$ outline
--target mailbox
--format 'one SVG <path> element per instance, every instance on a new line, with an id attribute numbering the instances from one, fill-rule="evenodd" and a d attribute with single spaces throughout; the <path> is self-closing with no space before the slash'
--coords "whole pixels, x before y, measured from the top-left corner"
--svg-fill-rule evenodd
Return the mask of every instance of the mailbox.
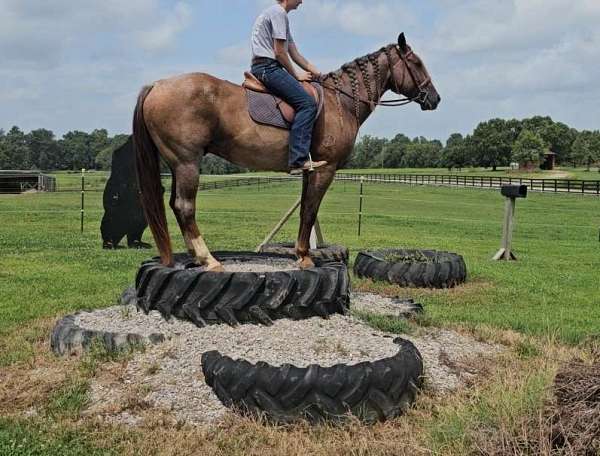
<path id="1" fill-rule="evenodd" d="M 527 198 L 527 185 L 506 185 L 501 187 L 501 194 L 508 198 Z"/>

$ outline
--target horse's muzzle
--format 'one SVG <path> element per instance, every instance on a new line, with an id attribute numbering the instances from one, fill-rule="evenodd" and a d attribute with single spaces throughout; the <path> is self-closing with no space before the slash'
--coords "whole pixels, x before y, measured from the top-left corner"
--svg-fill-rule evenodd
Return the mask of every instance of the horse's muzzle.
<path id="1" fill-rule="evenodd" d="M 432 93 L 427 93 L 420 104 L 422 110 L 424 111 L 431 110 L 435 110 L 438 106 L 441 101 L 441 97 L 437 93 L 431 94 Z"/>

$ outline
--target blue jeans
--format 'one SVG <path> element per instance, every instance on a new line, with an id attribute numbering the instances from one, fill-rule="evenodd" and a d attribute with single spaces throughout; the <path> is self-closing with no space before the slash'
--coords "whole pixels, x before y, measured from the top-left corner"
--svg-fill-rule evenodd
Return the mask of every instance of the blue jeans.
<path id="1" fill-rule="evenodd" d="M 296 112 L 295 118 L 290 130 L 289 151 L 289 168 L 301 167 L 308 159 L 312 140 L 312 135 L 317 113 L 317 105 L 313 97 L 308 94 L 299 82 L 290 74 L 283 67 L 278 61 L 270 59 L 266 62 L 262 62 L 252 65 L 251 72 L 256 77 L 267 87 L 269 91 L 292 106 Z"/>

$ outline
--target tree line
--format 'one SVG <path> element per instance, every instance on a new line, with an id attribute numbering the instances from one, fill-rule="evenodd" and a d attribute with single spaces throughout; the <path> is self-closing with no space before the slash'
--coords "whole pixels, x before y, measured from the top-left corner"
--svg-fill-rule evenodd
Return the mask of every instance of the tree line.
<path id="1" fill-rule="evenodd" d="M 99 170 L 110 170 L 113 152 L 127 142 L 129 135 L 120 134 L 110 137 L 106 129 L 96 129 L 90 133 L 79 131 L 67 132 L 61 139 L 57 139 L 52 131 L 45 129 L 37 129 L 27 133 L 23 132 L 19 127 L 14 126 L 7 133 L 0 128 L 0 170 L 40 170 L 47 171 L 92 169 Z M 217 157 L 209 155 L 202 160 L 202 171 L 206 174 L 225 174 L 243 172 L 243 169 Z M 163 163 L 163 171 L 169 171 Z"/>
<path id="2" fill-rule="evenodd" d="M 600 161 L 600 131 L 579 131 L 559 122 L 555 122 L 549 117 L 536 116 L 531 118 L 520 120 L 493 119 L 480 123 L 474 130 L 472 134 L 464 136 L 459 133 L 451 134 L 444 144 L 436 139 L 432 140 L 422 137 L 411 139 L 403 134 L 396 135 L 393 139 L 381 138 L 365 135 L 356 143 L 352 157 L 346 166 L 350 168 L 447 168 L 482 167 L 495 169 L 501 166 L 508 166 L 512 163 L 525 164 L 529 162 L 535 164 L 543 161 L 545 152 L 551 151 L 556 154 L 556 163 L 563 165 L 583 165 L 589 168 Z"/>
<path id="3" fill-rule="evenodd" d="M 550 151 L 556 154 L 556 163 L 564 165 L 581 165 L 590 167 L 600 161 L 600 131 L 580 131 L 546 117 L 537 116 L 528 119 L 516 120 L 493 119 L 480 123 L 471 134 L 465 136 L 455 132 L 443 144 L 440 140 L 421 137 L 412 139 L 401 133 L 391 139 L 365 135 L 356 144 L 346 168 L 439 168 L 489 167 L 493 169 L 513 163 L 536 163 L 542 160 L 545 152 Z M 39 129 L 26 133 L 15 125 L 7 132 L 0 129 L 0 169 L 26 170 L 30 169 L 51 170 L 110 169 L 113 152 L 127 141 L 128 135 L 120 134 L 110 137 L 106 129 L 97 129 L 91 132 L 71 131 L 57 139 L 51 130 Z M 245 171 L 239 167 L 209 154 L 202 162 L 202 172 L 206 174 L 225 174 Z"/>

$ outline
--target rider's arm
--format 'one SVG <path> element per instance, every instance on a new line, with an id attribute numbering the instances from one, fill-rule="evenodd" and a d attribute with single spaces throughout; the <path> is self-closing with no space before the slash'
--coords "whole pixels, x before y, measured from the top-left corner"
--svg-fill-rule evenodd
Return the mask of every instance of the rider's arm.
<path id="1" fill-rule="evenodd" d="M 274 50 L 276 59 L 281 63 L 288 72 L 297 79 L 299 80 L 303 75 L 298 74 L 295 69 L 289 57 L 285 44 L 286 44 L 286 40 L 278 39 L 274 39 Z"/>
<path id="2" fill-rule="evenodd" d="M 289 45 L 289 52 L 291 59 L 303 69 L 308 72 L 315 76 L 319 76 L 321 74 L 319 70 L 313 65 L 304 57 L 300 53 L 298 49 L 292 41 Z"/>

